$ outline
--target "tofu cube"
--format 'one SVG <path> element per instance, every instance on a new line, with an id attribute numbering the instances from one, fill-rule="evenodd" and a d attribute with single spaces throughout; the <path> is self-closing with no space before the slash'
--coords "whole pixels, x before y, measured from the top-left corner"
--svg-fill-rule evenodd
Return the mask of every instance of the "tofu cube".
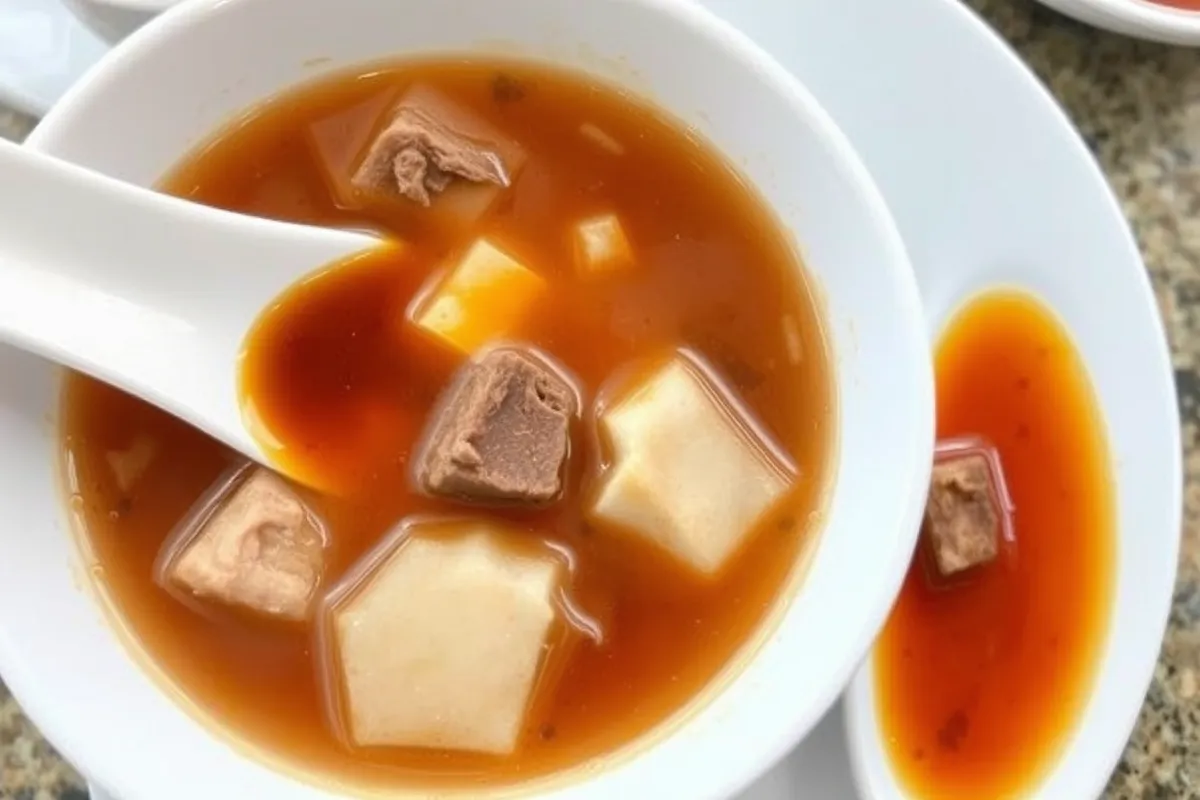
<path id="1" fill-rule="evenodd" d="M 466 252 L 458 263 L 431 292 L 422 292 L 408 314 L 416 326 L 468 356 L 488 342 L 512 334 L 523 322 L 547 288 L 545 280 L 486 239 L 478 239 Z"/>
<path id="2" fill-rule="evenodd" d="M 525 348 L 504 347 L 493 350 L 461 369 L 429 424 L 414 473 L 423 492 L 473 502 L 539 505 L 557 499 L 562 492 L 564 467 L 570 450 L 570 425 L 578 406 L 575 392 L 563 375 L 537 354 Z"/>
<path id="3" fill-rule="evenodd" d="M 548 550 L 542 556 L 504 546 L 505 533 L 486 520 L 456 524 L 456 530 L 429 535 L 418 526 L 411 527 L 347 589 L 336 593 L 326 616 L 326 646 L 332 646 L 341 684 L 341 714 L 350 742 L 359 747 L 417 747 L 506 755 L 516 750 L 559 621 L 555 598 L 564 572 L 561 564 Z"/>
<path id="4" fill-rule="evenodd" d="M 313 598 L 324 571 L 325 543 L 324 532 L 291 486 L 270 470 L 256 466 L 245 469 L 234 481 L 221 484 L 216 492 L 200 504 L 200 513 L 165 544 L 156 569 L 159 583 L 172 592 L 190 598 L 214 601 L 267 617 L 298 622 L 309 618 Z"/>
<path id="5" fill-rule="evenodd" d="M 761 436 L 755 441 L 756 427 L 733 398 L 724 403 L 710 375 L 690 357 L 681 352 L 599 417 L 599 425 L 612 447 L 612 461 L 588 513 L 591 519 L 630 531 L 665 550 L 701 576 L 715 576 L 754 530 L 759 521 L 791 487 L 791 468 L 771 455 L 779 451 Z"/>
<path id="6" fill-rule="evenodd" d="M 935 463 L 925 512 L 924 529 L 926 540 L 940 577 L 951 577 L 971 568 L 990 562 L 997 557 L 1002 529 L 1001 513 L 997 503 L 998 495 L 988 458 L 982 452 L 969 452 Z"/>
<path id="7" fill-rule="evenodd" d="M 631 245 L 618 217 L 614 212 L 583 220 L 575 226 L 575 260 L 578 273 L 582 276 L 593 276 L 606 274 L 631 267 L 634 261 Z"/>

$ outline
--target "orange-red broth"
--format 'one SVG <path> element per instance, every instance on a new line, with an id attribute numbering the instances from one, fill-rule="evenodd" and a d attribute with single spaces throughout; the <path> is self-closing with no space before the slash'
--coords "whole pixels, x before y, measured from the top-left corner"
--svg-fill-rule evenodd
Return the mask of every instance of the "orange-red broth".
<path id="1" fill-rule="evenodd" d="M 1033 790 L 1052 765 L 1080 716 L 1091 689 L 1111 610 L 1116 548 L 1114 489 L 1101 417 L 1084 367 L 1065 329 L 1038 300 L 1016 291 L 998 290 L 976 297 L 954 317 L 937 346 L 936 369 L 939 438 L 982 436 L 997 447 L 1012 501 L 1014 541 L 1003 544 L 998 558 L 943 586 L 927 580 L 925 560 L 915 559 L 877 645 L 873 661 L 881 727 L 894 768 L 911 797 L 927 800 L 1020 796 Z"/>
<path id="2" fill-rule="evenodd" d="M 576 430 L 566 496 L 548 510 L 498 515 L 572 551 L 578 568 L 572 591 L 606 626 L 604 642 L 578 645 L 514 757 L 498 759 L 431 750 L 350 750 L 327 725 L 309 632 L 200 614 L 170 599 L 151 579 L 154 558 L 171 528 L 233 458 L 221 445 L 148 405 L 80 375 L 69 376 L 64 391 L 64 440 L 100 582 L 120 617 L 154 663 L 218 725 L 283 762 L 356 783 L 387 786 L 430 781 L 463 784 L 506 782 L 556 771 L 627 744 L 679 711 L 730 664 L 787 594 L 816 525 L 831 470 L 834 418 L 831 377 L 819 310 L 791 248 L 767 210 L 710 149 L 657 112 L 603 87 L 540 67 L 431 61 L 327 79 L 260 106 L 186 159 L 162 184 L 166 191 L 214 206 L 316 224 L 376 228 L 413 245 L 400 253 L 331 272 L 292 291 L 252 340 L 244 388 L 292 456 L 326 466 L 354 491 L 313 501 L 333 535 L 328 577 L 333 582 L 405 515 L 461 509 L 416 493 L 409 485 L 409 455 L 430 408 L 459 361 L 399 323 L 397 314 L 448 254 L 482 233 L 517 250 L 552 283 L 552 299 L 516 337 L 545 350 L 572 371 L 589 401 L 622 367 L 669 347 L 690 346 L 708 359 L 799 467 L 796 488 L 715 582 L 698 581 L 649 546 L 584 524 L 581 507 L 596 454 L 590 437 Z M 434 86 L 510 134 L 529 151 L 528 163 L 497 208 L 477 228 L 454 237 L 423 225 L 421 214 L 348 211 L 336 205 L 311 151 L 305 130 L 313 123 L 347 111 L 348 126 L 375 123 L 354 108 L 415 79 Z M 574 279 L 567 231 L 581 216 L 616 209 L 636 247 L 637 268 L 597 283 Z M 119 492 L 104 457 L 141 433 L 161 446 L 153 464 L 132 492 Z M 578 131 L 582 123 L 593 123 L 625 146 L 623 156 L 606 152 Z"/>

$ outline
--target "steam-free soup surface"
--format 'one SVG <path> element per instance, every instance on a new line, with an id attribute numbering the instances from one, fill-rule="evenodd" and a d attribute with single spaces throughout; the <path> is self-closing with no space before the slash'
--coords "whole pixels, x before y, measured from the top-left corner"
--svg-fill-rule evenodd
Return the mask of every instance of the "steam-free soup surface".
<path id="1" fill-rule="evenodd" d="M 335 269 L 289 293 L 248 341 L 243 397 L 283 444 L 282 460 L 317 471 L 340 491 L 306 496 L 331 537 L 324 586 L 331 585 L 403 518 L 420 513 L 464 513 L 463 505 L 414 490 L 412 467 L 421 430 L 464 355 L 414 331 L 402 310 L 451 257 L 483 236 L 513 251 L 547 282 L 547 299 L 509 335 L 565 367 L 581 396 L 562 497 L 538 509 L 464 509 L 572 553 L 572 595 L 604 632 L 599 642 L 582 636 L 548 696 L 538 698 L 516 752 L 505 758 L 431 749 L 350 747 L 329 724 L 310 624 L 282 625 L 206 606 L 179 603 L 151 577 L 160 547 L 190 506 L 236 459 L 213 440 L 136 400 L 76 374 L 66 381 L 64 443 L 99 580 L 139 644 L 172 682 L 220 726 L 287 763 L 356 782 L 397 785 L 414 781 L 501 782 L 545 774 L 628 744 L 685 706 L 736 659 L 787 595 L 819 521 L 834 423 L 829 368 L 819 313 L 795 256 L 764 206 L 710 150 L 660 114 L 577 77 L 516 65 L 430 62 L 376 70 L 303 88 L 255 111 L 182 163 L 162 184 L 171 193 L 212 205 L 288 220 L 376 230 L 405 243 L 394 251 Z M 593 421 L 595 402 L 617 377 L 681 347 L 701 359 L 796 467 L 788 492 L 714 576 L 700 575 L 647 541 L 583 521 L 602 457 Z M 447 229 L 416 208 L 355 211 L 340 207 L 311 145 L 310 126 L 338 115 L 345 131 L 378 126 L 379 98 L 418 81 L 434 88 L 494 125 L 523 148 L 527 161 L 489 213 L 466 229 Z M 618 213 L 632 256 L 629 266 L 598 278 L 578 275 L 571 232 L 580 219 Z M 145 468 L 117 475 L 111 454 L 138 452 L 135 442 L 153 442 Z"/>

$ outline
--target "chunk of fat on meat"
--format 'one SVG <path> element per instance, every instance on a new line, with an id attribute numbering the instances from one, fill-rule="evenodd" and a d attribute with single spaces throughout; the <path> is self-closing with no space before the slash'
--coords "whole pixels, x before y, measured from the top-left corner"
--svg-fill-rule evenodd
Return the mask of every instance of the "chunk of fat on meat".
<path id="1" fill-rule="evenodd" d="M 480 220 L 523 168 L 528 156 L 522 145 L 485 118 L 431 86 L 416 83 L 402 93 L 394 88 L 383 90 L 351 108 L 315 122 L 309 127 L 309 140 L 317 160 L 340 205 L 352 209 L 383 206 L 420 211 L 432 223 L 455 232 L 471 226 Z"/>
<path id="2" fill-rule="evenodd" d="M 611 444 L 612 460 L 588 513 L 593 521 L 627 530 L 673 555 L 680 562 L 704 577 L 717 574 L 755 529 L 757 523 L 789 491 L 794 471 L 733 398 L 718 390 L 714 375 L 693 358 L 680 352 L 617 403 L 600 414 L 599 426 Z"/>
<path id="3" fill-rule="evenodd" d="M 129 493 L 145 473 L 157 454 L 159 447 L 158 442 L 147 433 L 138 433 L 124 449 L 110 450 L 105 453 L 105 458 L 121 493 Z"/>
<path id="4" fill-rule="evenodd" d="M 351 744 L 357 746 L 434 748 L 504 755 L 516 750 L 560 620 L 555 599 L 565 568 L 553 554 L 533 555 L 504 547 L 505 533 L 488 521 L 469 521 L 450 534 L 430 536 L 413 527 L 365 573 L 353 576 L 354 584 L 346 593 L 335 591 L 323 618 L 325 646 L 332 649 L 332 671 L 340 680 L 340 719 Z"/>
<path id="5" fill-rule="evenodd" d="M 422 291 L 408 311 L 409 318 L 420 329 L 465 354 L 471 354 L 490 341 L 508 336 L 518 329 L 546 290 L 546 283 L 542 277 L 486 239 L 478 239 L 444 277 L 433 281 L 432 291 Z"/>
<path id="6" fill-rule="evenodd" d="M 583 276 L 598 276 L 623 270 L 633 265 L 634 257 L 629 240 L 617 214 L 612 212 L 579 221 L 574 230 L 574 251 L 577 272 Z"/>
<path id="7" fill-rule="evenodd" d="M 326 543 L 323 530 L 292 487 L 272 471 L 258 466 L 248 467 L 232 481 L 225 481 L 212 496 L 204 500 L 199 511 L 163 548 L 157 569 L 159 584 L 188 598 L 213 601 L 271 618 L 296 621 L 307 620 L 324 568 Z"/>

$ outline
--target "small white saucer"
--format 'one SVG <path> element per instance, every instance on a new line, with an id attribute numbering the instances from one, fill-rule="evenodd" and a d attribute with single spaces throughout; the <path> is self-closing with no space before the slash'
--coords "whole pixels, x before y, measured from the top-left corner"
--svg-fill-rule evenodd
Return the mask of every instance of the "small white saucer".
<path id="1" fill-rule="evenodd" d="M 1143 266 L 1128 241 L 1127 226 L 1089 152 L 1062 112 L 1004 42 L 956 0 L 700 0 L 742 28 L 804 81 L 850 138 L 883 191 L 909 248 L 930 316 L 931 336 L 957 295 L 956 287 L 940 278 L 962 270 L 1012 277 L 1063 275 L 1057 256 L 1072 253 L 1085 263 L 1117 260 L 1109 266 L 1141 289 L 1110 301 L 1129 304 L 1130 314 L 1113 316 L 1138 322 L 1135 333 L 1155 360 L 1163 356 L 1161 329 L 1146 321 Z M 738 800 L 847 800 L 857 797 L 845 744 L 845 733 L 840 702 L 795 751 L 743 794 Z M 1105 701 L 1114 712 L 1097 736 L 1085 784 L 1101 787 L 1113 767 L 1133 723 L 1153 667 L 1170 598 L 1170 585 L 1142 586 L 1138 607 L 1148 621 L 1129 655 L 1131 681 Z M 1129 582 L 1124 580 L 1117 607 L 1128 606 Z M 1048 224 L 1070 208 L 1070 224 Z M 19 0 L 38 8 L 52 1 Z M 1130 621 L 1118 615 L 1115 625 L 1128 628 Z M 1101 373 L 1101 385 L 1114 378 Z"/>

